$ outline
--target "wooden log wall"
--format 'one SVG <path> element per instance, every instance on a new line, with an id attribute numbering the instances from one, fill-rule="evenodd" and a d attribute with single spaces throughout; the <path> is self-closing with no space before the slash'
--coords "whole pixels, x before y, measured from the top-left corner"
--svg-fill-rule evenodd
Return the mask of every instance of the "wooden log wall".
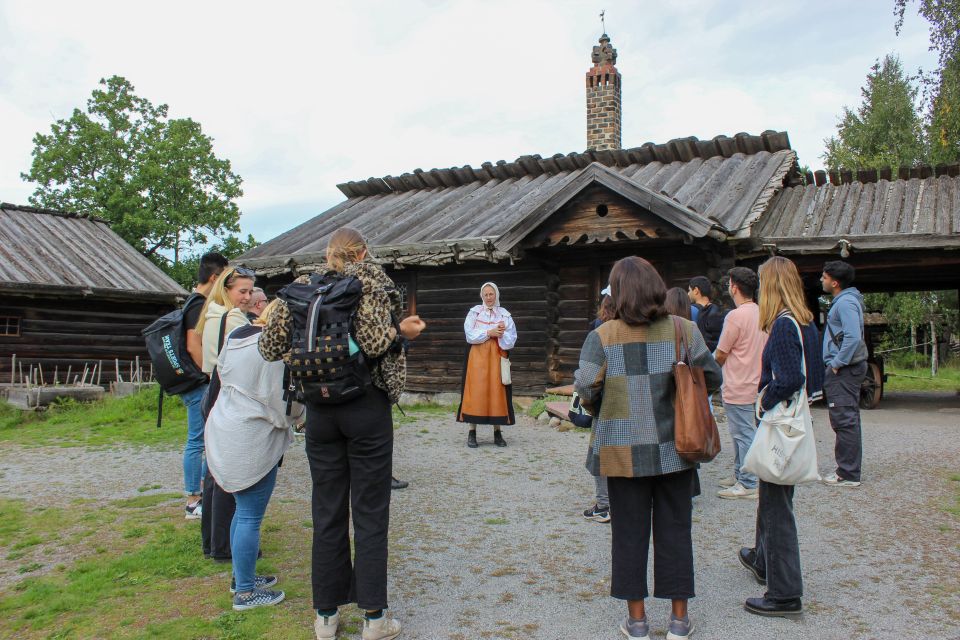
<path id="1" fill-rule="evenodd" d="M 100 384 L 105 386 L 117 379 L 116 361 L 119 360 L 119 372 L 125 381 L 129 379 L 131 366 L 139 356 L 145 379 L 151 367 L 140 331 L 160 316 L 171 310 L 172 306 L 155 303 L 121 302 L 35 298 L 7 296 L 0 315 L 19 317 L 20 335 L 16 337 L 0 336 L 0 383 L 11 383 L 11 355 L 16 354 L 17 368 L 16 379 L 19 383 L 20 362 L 26 375 L 31 365 L 42 367 L 45 384 L 53 383 L 55 370 L 62 384 L 69 368 L 71 377 L 82 374 L 85 366 L 89 367 L 88 379 L 94 365 L 101 363 Z"/>
<path id="2" fill-rule="evenodd" d="M 668 288 L 678 286 L 685 289 L 690 278 L 706 274 L 717 286 L 728 269 L 734 266 L 732 252 L 714 242 L 700 241 L 691 244 L 635 243 L 602 244 L 583 247 L 554 247 L 533 252 L 547 267 L 548 310 L 547 347 L 548 378 L 551 384 L 559 385 L 571 383 L 579 361 L 579 354 L 591 323 L 597 314 L 600 292 L 607 284 L 610 270 L 615 262 L 623 257 L 634 255 L 647 259 L 658 269 Z"/>
<path id="3" fill-rule="evenodd" d="M 464 357 L 467 346 L 462 325 L 470 308 L 480 303 L 480 286 L 487 281 L 494 281 L 500 289 L 502 306 L 511 312 L 518 329 L 518 343 L 510 353 L 515 393 L 541 394 L 548 383 L 546 368 L 547 319 L 548 310 L 546 272 L 535 266 L 489 265 L 480 266 L 453 265 L 446 267 L 417 270 L 415 298 L 417 312 L 428 325 L 427 331 L 411 345 L 408 356 L 407 389 L 411 391 L 459 391 L 462 378 Z M 402 276 L 402 271 L 392 275 L 399 280 Z"/>
<path id="4" fill-rule="evenodd" d="M 518 328 L 518 345 L 511 354 L 515 393 L 541 395 L 546 387 L 572 382 L 589 324 L 596 316 L 600 290 L 606 286 L 610 269 L 615 261 L 628 255 L 638 255 L 651 261 L 661 273 L 668 287 L 679 286 L 685 288 L 693 276 L 705 275 L 718 285 L 728 269 L 735 265 L 732 249 L 711 240 L 682 241 L 662 238 L 630 242 L 624 241 L 571 246 L 529 248 L 523 262 L 513 266 L 505 264 L 457 265 L 411 269 L 386 269 L 397 284 L 406 286 L 408 304 L 428 323 L 428 330 L 411 346 L 408 356 L 407 390 L 420 392 L 459 391 L 461 382 L 466 344 L 463 333 L 463 321 L 469 309 L 480 302 L 479 289 L 483 282 L 493 280 L 501 288 L 501 304 L 512 313 Z M 272 295 L 292 278 L 288 275 L 274 277 L 265 282 L 257 281 Z"/>

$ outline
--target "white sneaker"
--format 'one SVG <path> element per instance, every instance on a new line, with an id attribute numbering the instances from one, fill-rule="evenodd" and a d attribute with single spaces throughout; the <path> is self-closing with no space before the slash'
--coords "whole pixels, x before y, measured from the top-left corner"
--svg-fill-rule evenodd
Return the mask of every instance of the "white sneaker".
<path id="1" fill-rule="evenodd" d="M 736 477 L 734 476 L 729 476 L 718 481 L 718 484 L 720 487 L 727 488 L 734 486 L 737 482 Z"/>
<path id="2" fill-rule="evenodd" d="M 823 483 L 830 486 L 845 487 L 859 487 L 862 483 L 859 481 L 854 481 L 841 478 L 835 473 L 832 473 L 822 478 Z"/>
<path id="3" fill-rule="evenodd" d="M 315 622 L 315 629 L 317 640 L 327 640 L 335 638 L 339 623 L 339 611 L 332 616 L 322 616 L 317 614 Z"/>
<path id="4" fill-rule="evenodd" d="M 756 488 L 750 489 L 745 488 L 740 482 L 736 482 L 731 488 L 720 490 L 717 494 L 720 498 L 729 499 L 758 499 L 758 491 Z"/>
<path id="5" fill-rule="evenodd" d="M 401 626 L 400 622 L 384 615 L 382 617 L 374 620 L 364 619 L 362 634 L 362 640 L 392 640 L 401 634 Z"/>

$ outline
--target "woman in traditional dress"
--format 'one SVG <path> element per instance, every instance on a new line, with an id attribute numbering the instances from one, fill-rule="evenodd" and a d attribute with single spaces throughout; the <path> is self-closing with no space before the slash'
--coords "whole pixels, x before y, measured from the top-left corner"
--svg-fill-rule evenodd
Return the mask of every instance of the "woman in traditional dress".
<path id="1" fill-rule="evenodd" d="M 500 429 L 501 425 L 511 425 L 515 423 L 512 401 L 512 386 L 502 382 L 501 358 L 507 358 L 517 339 L 516 328 L 510 313 L 500 305 L 499 288 L 492 282 L 486 282 L 481 288 L 481 304 L 471 308 L 464 322 L 466 341 L 470 345 L 467 352 L 460 407 L 457 414 L 457 421 L 469 423 L 468 447 L 477 448 L 476 430 L 477 424 L 494 424 L 494 443 L 501 447 L 507 446 Z"/>

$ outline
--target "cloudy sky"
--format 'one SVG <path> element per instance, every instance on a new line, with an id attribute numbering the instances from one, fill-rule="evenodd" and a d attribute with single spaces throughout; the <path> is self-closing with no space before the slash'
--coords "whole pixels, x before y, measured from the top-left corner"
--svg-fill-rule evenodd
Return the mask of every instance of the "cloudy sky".
<path id="1" fill-rule="evenodd" d="M 193 117 L 215 141 L 216 154 L 229 159 L 244 181 L 241 227 L 262 242 L 343 200 L 336 183 L 410 171 L 583 150 L 585 146 L 584 75 L 601 28 L 597 15 L 603 8 L 623 79 L 623 145 L 629 147 L 681 137 L 786 130 L 803 163 L 820 169 L 824 138 L 832 134 L 843 105 L 858 106 L 863 79 L 876 58 L 895 51 L 908 71 L 934 66 L 926 23 L 911 12 L 899 37 L 894 34 L 893 0 L 814 0 L 807 2 L 707 0 L 572 2 L 563 0 L 243 2 L 147 2 L 0 0 L 0 201 L 26 203 L 33 187 L 18 176 L 29 169 L 33 135 L 84 104 L 100 78 L 118 74 L 133 82 L 139 95 L 170 106 L 171 117 Z"/>

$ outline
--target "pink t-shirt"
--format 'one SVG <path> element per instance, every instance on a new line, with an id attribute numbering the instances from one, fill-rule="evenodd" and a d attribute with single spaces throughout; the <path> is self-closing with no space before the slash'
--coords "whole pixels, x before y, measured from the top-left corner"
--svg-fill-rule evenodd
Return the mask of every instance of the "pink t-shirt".
<path id="1" fill-rule="evenodd" d="M 761 374 L 761 356 L 768 336 L 759 329 L 759 306 L 753 302 L 747 302 L 726 314 L 717 350 L 725 352 L 728 356 L 723 366 L 722 400 L 730 404 L 754 404 L 758 394 L 758 385 Z"/>

